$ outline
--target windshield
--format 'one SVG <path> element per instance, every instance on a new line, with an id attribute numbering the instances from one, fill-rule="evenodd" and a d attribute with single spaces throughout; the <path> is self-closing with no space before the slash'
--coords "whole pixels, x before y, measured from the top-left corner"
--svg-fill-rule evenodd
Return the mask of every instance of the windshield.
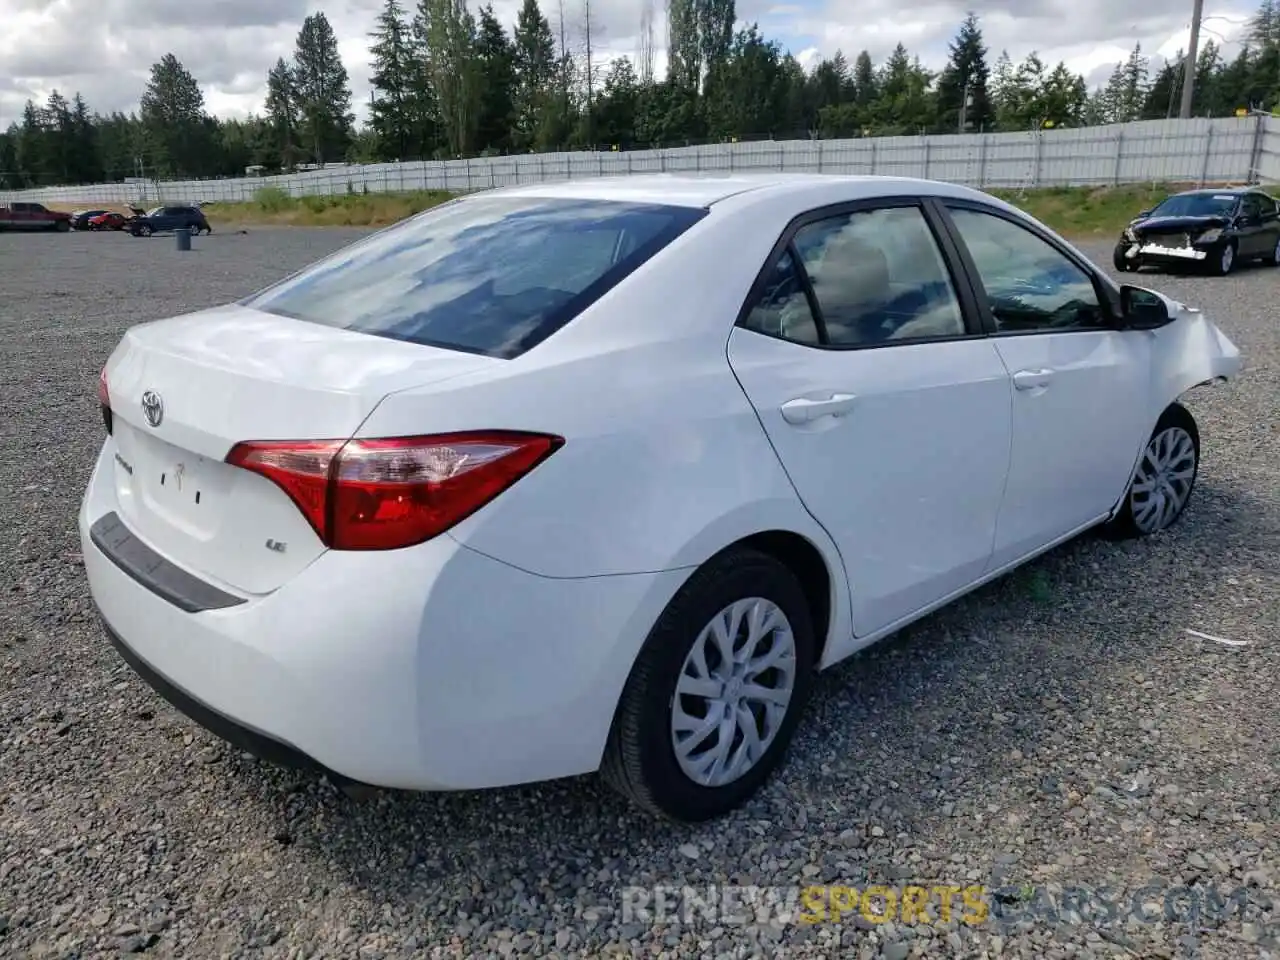
<path id="1" fill-rule="evenodd" d="M 1176 195 L 1168 198 L 1157 206 L 1152 212 L 1151 216 L 1187 216 L 1192 217 L 1215 216 L 1224 216 L 1231 213 L 1239 201 L 1237 196 L 1229 194 L 1196 193 Z"/>
<path id="2" fill-rule="evenodd" d="M 410 219 L 343 250 L 243 302 L 254 309 L 370 334 L 506 358 L 517 356 L 561 327 L 704 215 L 703 209 L 609 201 L 491 196 L 451 202 Z"/>
<path id="3" fill-rule="evenodd" d="M 146 213 L 147 216 L 157 216 L 163 212 L 164 207 L 157 207 L 153 208 Z"/>

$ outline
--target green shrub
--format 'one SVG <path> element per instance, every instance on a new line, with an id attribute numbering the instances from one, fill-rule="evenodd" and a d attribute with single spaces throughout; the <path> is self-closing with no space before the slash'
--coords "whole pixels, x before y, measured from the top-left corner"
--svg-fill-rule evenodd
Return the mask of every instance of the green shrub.
<path id="1" fill-rule="evenodd" d="M 254 200 L 258 207 L 268 213 L 279 213 L 293 206 L 294 200 L 288 192 L 279 187 L 267 186 L 257 190 L 254 195 Z"/>

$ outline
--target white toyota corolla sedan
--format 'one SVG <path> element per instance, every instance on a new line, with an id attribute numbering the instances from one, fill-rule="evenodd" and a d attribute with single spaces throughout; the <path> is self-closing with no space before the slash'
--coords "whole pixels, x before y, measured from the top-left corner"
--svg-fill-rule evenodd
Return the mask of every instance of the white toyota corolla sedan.
<path id="1" fill-rule="evenodd" d="M 1140 288 L 1117 285 L 1072 246 L 1017 209 L 974 189 L 906 178 L 771 176 L 652 176 L 518 187 L 458 199 L 365 239 L 240 302 L 130 329 L 107 362 L 99 386 L 106 436 L 79 515 L 90 590 L 119 653 L 163 696 L 222 737 L 265 758 L 324 771 L 341 784 L 429 790 L 484 789 L 598 771 L 647 810 L 685 821 L 712 818 L 747 799 L 779 763 L 803 711 L 814 673 L 1092 526 L 1121 537 L 1155 534 L 1177 521 L 1194 488 L 1200 447 L 1196 423 L 1178 399 L 1191 388 L 1235 375 L 1240 353 L 1201 312 Z"/>

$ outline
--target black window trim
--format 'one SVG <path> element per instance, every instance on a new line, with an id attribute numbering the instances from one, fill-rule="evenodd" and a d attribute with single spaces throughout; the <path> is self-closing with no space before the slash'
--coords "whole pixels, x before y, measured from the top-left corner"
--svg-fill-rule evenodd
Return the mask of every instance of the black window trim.
<path id="1" fill-rule="evenodd" d="M 1113 332 L 1119 329 L 1120 303 L 1118 287 L 1052 234 L 1037 224 L 993 205 L 965 198 L 936 196 L 931 199 L 939 219 L 950 236 L 962 263 L 970 287 L 969 294 L 974 299 L 986 335 L 994 337 L 1012 337 Z M 1100 327 L 1074 327 L 1009 331 L 999 329 L 989 307 L 980 273 L 948 209 L 963 209 L 994 216 L 1026 230 L 1047 244 L 1085 274 L 1089 278 L 1105 314 L 1105 325 Z"/>
<path id="2" fill-rule="evenodd" d="M 758 271 L 740 308 L 735 326 L 756 334 L 810 349 L 844 352 L 983 339 L 988 335 L 982 324 L 980 307 L 964 271 L 964 265 L 952 237 L 930 205 L 931 196 L 916 194 L 899 194 L 839 202 L 809 209 L 789 221 Z M 824 342 L 809 343 L 747 326 L 747 321 L 764 291 L 769 276 L 785 252 L 790 252 L 800 273 L 802 286 L 820 336 L 825 341 L 825 327 L 808 272 L 793 243 L 799 230 L 810 224 L 854 213 L 910 207 L 918 210 L 940 253 L 959 308 L 966 333 L 947 336 L 916 337 L 869 343 L 844 344 Z"/>

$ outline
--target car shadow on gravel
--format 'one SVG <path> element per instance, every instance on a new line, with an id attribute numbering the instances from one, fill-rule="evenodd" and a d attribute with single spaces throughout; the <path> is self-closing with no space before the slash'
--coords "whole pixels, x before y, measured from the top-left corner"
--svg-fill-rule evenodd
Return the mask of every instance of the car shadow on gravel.
<path id="1" fill-rule="evenodd" d="M 916 870 L 941 874 L 959 841 L 974 840 L 963 868 L 991 868 L 997 840 L 983 839 L 997 822 L 1013 836 L 1019 817 L 1040 814 L 1070 826 L 1061 809 L 1071 782 L 1118 783 L 1169 750 L 1126 704 L 1133 690 L 1145 688 L 1159 701 L 1162 669 L 1182 658 L 1239 656 L 1185 636 L 1188 627 L 1216 633 L 1216 624 L 1195 621 L 1199 597 L 1223 592 L 1221 557 L 1278 539 L 1280 510 L 1231 486 L 1201 482 L 1193 508 L 1174 530 L 1148 540 L 1113 545 L 1088 533 L 856 656 L 821 678 L 786 767 L 751 804 L 717 824 L 689 827 L 647 820 L 591 777 L 515 789 L 432 795 L 385 792 L 354 802 L 320 781 L 236 758 L 224 766 L 226 803 L 272 808 L 278 829 L 273 842 L 294 847 L 290 854 L 336 867 L 343 880 L 376 897 L 402 901 L 429 887 L 446 928 L 458 918 L 515 909 L 492 900 L 533 898 L 530 917 L 549 917 L 587 899 L 609 905 L 622 885 L 704 881 L 750 883 L 763 872 L 753 840 L 768 839 L 771 851 L 791 840 L 795 864 L 770 864 L 773 882 L 801 882 L 800 865 L 811 863 L 847 881 L 893 879 L 902 868 L 887 846 L 917 848 Z M 1039 830 L 1022 856 L 1051 860 L 1071 839 L 1050 828 Z"/>

